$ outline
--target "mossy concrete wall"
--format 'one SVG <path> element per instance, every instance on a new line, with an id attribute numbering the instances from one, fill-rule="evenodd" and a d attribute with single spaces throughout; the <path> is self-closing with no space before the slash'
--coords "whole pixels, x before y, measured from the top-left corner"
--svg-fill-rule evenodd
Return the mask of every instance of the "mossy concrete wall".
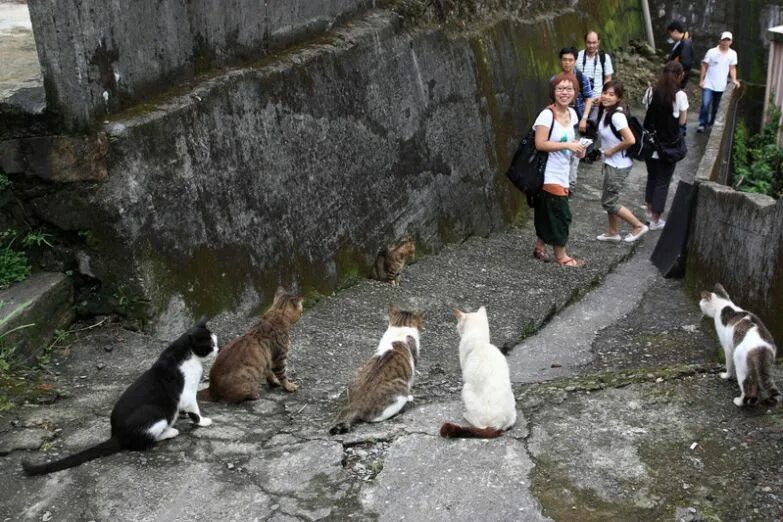
<path id="1" fill-rule="evenodd" d="M 277 284 L 295 284 L 301 290 L 328 293 L 352 277 L 364 277 L 380 245 L 407 232 L 416 236 L 421 252 L 435 252 L 445 243 L 504 228 L 526 215 L 524 202 L 503 176 L 517 141 L 547 102 L 547 78 L 557 70 L 557 49 L 580 40 L 586 28 L 613 29 L 613 41 L 643 37 L 641 14 L 635 1 L 591 0 L 534 21 L 504 20 L 469 31 L 446 32 L 436 27 L 415 30 L 400 28 L 396 15 L 376 10 L 313 42 L 296 46 L 244 67 L 202 79 L 197 85 L 178 88 L 115 116 L 101 130 L 108 138 L 106 181 L 74 184 L 32 201 L 37 217 L 83 238 L 79 270 L 100 279 L 108 290 L 130 307 L 147 305 L 159 331 L 176 331 L 195 316 L 229 310 L 248 310 L 268 300 Z"/>
<path id="2" fill-rule="evenodd" d="M 210 69 L 248 59 L 322 32 L 338 21 L 376 4 L 375 0 L 112 0 L 39 0 L 29 2 L 30 15 L 43 72 L 49 107 L 60 114 L 65 125 L 72 128 L 86 125 L 110 112 L 114 112 Z"/>

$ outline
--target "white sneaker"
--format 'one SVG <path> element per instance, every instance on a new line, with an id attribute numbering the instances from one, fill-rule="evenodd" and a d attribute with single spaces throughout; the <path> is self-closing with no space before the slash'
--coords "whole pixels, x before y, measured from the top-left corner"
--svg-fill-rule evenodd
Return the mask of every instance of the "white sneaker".
<path id="1" fill-rule="evenodd" d="M 665 227 L 666 221 L 662 219 L 660 219 L 656 222 L 651 222 L 649 226 L 649 230 L 661 230 Z"/>
<path id="2" fill-rule="evenodd" d="M 620 242 L 622 238 L 619 234 L 612 235 L 608 235 L 604 233 L 595 237 L 599 241 L 616 242 Z"/>
<path id="3" fill-rule="evenodd" d="M 629 243 L 637 241 L 639 239 L 645 234 L 649 231 L 649 227 L 643 224 L 642 228 L 638 234 L 634 235 L 630 232 L 624 239 L 624 241 Z"/>

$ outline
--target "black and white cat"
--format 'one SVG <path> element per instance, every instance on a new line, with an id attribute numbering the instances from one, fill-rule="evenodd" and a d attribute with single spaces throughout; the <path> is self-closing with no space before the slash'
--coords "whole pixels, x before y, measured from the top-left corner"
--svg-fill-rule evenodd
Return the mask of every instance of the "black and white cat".
<path id="1" fill-rule="evenodd" d="M 138 451 L 148 449 L 159 441 L 175 437 L 180 433 L 173 426 L 180 412 L 187 413 L 193 423 L 198 426 L 208 426 L 212 423 L 211 419 L 202 416 L 196 399 L 197 387 L 202 375 L 202 360 L 218 352 L 217 337 L 207 329 L 206 320 L 202 320 L 166 348 L 155 363 L 124 391 L 115 405 L 111 415 L 111 438 L 102 443 L 60 460 L 37 465 L 22 460 L 23 469 L 27 475 L 41 475 L 77 466 L 85 462 L 126 450 Z"/>
<path id="2" fill-rule="evenodd" d="M 776 347 L 770 333 L 756 315 L 739 307 L 732 302 L 728 294 L 721 284 L 716 284 L 713 292 L 705 291 L 701 292 L 700 308 L 705 315 L 713 318 L 717 334 L 724 351 L 726 363 L 726 372 L 720 374 L 721 379 L 730 379 L 736 375 L 740 390 L 740 396 L 733 399 L 735 406 L 754 405 L 759 401 L 760 396 L 767 395 L 764 404 L 773 405 L 781 401 L 782 396 L 771 377 L 771 370 L 775 363 Z"/>

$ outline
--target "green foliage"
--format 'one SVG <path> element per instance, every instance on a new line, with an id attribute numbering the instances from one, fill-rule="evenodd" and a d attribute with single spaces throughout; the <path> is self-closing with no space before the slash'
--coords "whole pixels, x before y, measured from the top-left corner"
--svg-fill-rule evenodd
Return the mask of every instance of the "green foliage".
<path id="1" fill-rule="evenodd" d="M 2 191 L 8 188 L 11 184 L 11 182 L 6 173 L 1 169 L 0 170 L 0 191 Z"/>
<path id="2" fill-rule="evenodd" d="M 35 325 L 31 323 L 17 326 L 0 334 L 0 375 L 9 373 L 13 365 L 13 356 L 16 350 L 16 346 L 9 345 L 5 341 L 5 337 L 11 333 Z M 32 300 L 29 300 L 19 305 L 4 316 L 0 318 L 0 330 L 9 322 L 21 313 L 31 304 Z M 0 309 L 4 308 L 4 302 L 0 300 Z"/>
<path id="3" fill-rule="evenodd" d="M 733 185 L 735 189 L 743 191 L 766 194 L 777 199 L 783 196 L 783 149 L 777 145 L 777 138 L 780 125 L 781 109 L 774 106 L 769 121 L 758 134 L 750 136 L 744 122 L 740 122 L 735 129 L 733 152 L 732 158 L 734 167 L 733 172 Z"/>
<path id="4" fill-rule="evenodd" d="M 39 229 L 39 230 L 30 232 L 24 237 L 22 241 L 22 245 L 27 248 L 40 247 L 45 245 L 53 249 L 53 244 L 49 240 L 53 235 L 46 233 Z"/>
<path id="5" fill-rule="evenodd" d="M 14 243 L 18 237 L 15 231 L 7 230 L 0 233 L 0 289 L 5 289 L 13 283 L 24 280 L 30 274 L 31 268 L 26 254 L 22 251 L 14 249 Z"/>

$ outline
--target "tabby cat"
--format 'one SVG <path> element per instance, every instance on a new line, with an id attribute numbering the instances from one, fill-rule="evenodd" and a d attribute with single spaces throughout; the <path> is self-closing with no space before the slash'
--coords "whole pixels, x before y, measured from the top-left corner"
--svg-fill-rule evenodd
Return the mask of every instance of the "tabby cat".
<path id="1" fill-rule="evenodd" d="M 286 392 L 293 392 L 299 387 L 286 378 L 286 361 L 290 343 L 289 334 L 290 328 L 303 314 L 302 297 L 287 293 L 282 287 L 278 287 L 272 304 L 249 331 L 232 341 L 221 349 L 210 371 L 209 380 L 209 387 L 198 392 L 199 400 L 235 402 L 260 399 L 259 388 L 263 377 L 272 386 L 281 386 Z"/>
<path id="2" fill-rule="evenodd" d="M 394 286 L 399 286 L 401 272 L 406 262 L 407 258 L 415 255 L 415 242 L 412 237 L 406 236 L 397 244 L 392 243 L 388 245 L 378 253 L 370 274 L 370 278 L 381 281 L 387 282 Z"/>
<path id="3" fill-rule="evenodd" d="M 418 359 L 420 342 L 419 333 L 422 327 L 423 312 L 400 311 L 395 304 L 390 309 L 389 325 L 377 347 L 375 355 L 362 366 L 348 389 L 348 403 L 339 414 L 334 425 L 330 430 L 331 434 L 348 432 L 356 421 L 379 422 L 386 420 L 401 411 L 406 404 L 413 401 L 411 393 L 415 371 L 415 364 Z"/>
<path id="4" fill-rule="evenodd" d="M 477 312 L 465 313 L 458 310 L 453 311 L 458 320 L 457 329 L 460 336 L 459 355 L 463 378 L 462 398 L 465 408 L 464 417 L 471 426 L 461 426 L 447 422 L 442 425 L 440 432 L 441 437 L 462 437 L 495 438 L 513 426 L 516 420 L 515 399 L 511 387 L 509 369 L 505 357 L 497 347 L 491 344 L 486 309 L 482 305 Z"/>
<path id="5" fill-rule="evenodd" d="M 179 431 L 173 427 L 178 418 L 179 412 L 187 413 L 194 425 L 205 427 L 211 425 L 211 419 L 202 416 L 196 398 L 196 392 L 202 373 L 202 360 L 217 352 L 217 338 L 206 328 L 206 320 L 202 320 L 168 346 L 153 365 L 133 382 L 120 396 L 111 413 L 111 437 L 106 441 L 75 454 L 56 461 L 35 465 L 23 460 L 22 465 L 26 475 L 37 475 L 46 474 L 73 467 L 94 459 L 111 455 L 124 450 L 144 450 L 151 447 L 157 442 L 178 436 Z"/>
<path id="6" fill-rule="evenodd" d="M 756 315 L 739 307 L 732 302 L 728 294 L 721 284 L 716 284 L 713 292 L 705 291 L 701 292 L 700 308 L 705 315 L 713 318 L 717 334 L 724 351 L 726 363 L 726 372 L 720 374 L 721 379 L 730 379 L 736 375 L 741 394 L 732 400 L 737 407 L 745 405 L 754 405 L 758 403 L 760 396 L 767 395 L 763 401 L 764 405 L 773 405 L 781 401 L 782 397 L 771 377 L 771 371 L 775 363 L 776 346 L 770 333 Z"/>

